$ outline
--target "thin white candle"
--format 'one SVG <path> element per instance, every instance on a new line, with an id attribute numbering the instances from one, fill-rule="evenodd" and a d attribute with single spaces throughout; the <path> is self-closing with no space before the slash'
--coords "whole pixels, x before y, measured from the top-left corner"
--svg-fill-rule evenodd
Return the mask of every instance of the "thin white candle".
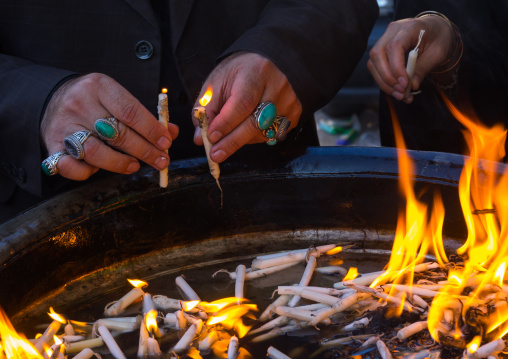
<path id="1" fill-rule="evenodd" d="M 144 295 L 144 291 L 140 288 L 132 288 L 130 291 L 117 301 L 112 303 L 112 305 L 106 306 L 105 310 L 104 315 L 109 316 L 114 316 L 119 314 L 125 310 L 129 305 L 133 303 Z"/>
<path id="2" fill-rule="evenodd" d="M 236 336 L 232 336 L 234 337 L 231 337 L 228 346 L 227 355 L 227 359 L 234 359 L 237 357 L 239 348 L 239 342 L 237 337 Z"/>
<path id="3" fill-rule="evenodd" d="M 346 332 L 352 331 L 366 327 L 369 323 L 370 322 L 368 318 L 367 317 L 363 317 L 365 318 L 360 319 L 349 324 L 345 326 L 342 330 Z"/>
<path id="4" fill-rule="evenodd" d="M 336 247 L 335 243 L 330 245 L 319 246 L 315 248 L 308 250 L 300 250 L 291 252 L 287 252 L 279 255 L 269 255 L 262 257 L 254 259 L 251 265 L 252 269 L 261 269 L 275 266 L 293 262 L 297 262 L 305 260 L 309 253 L 314 254 L 318 257 L 322 254 Z"/>
<path id="5" fill-rule="evenodd" d="M 201 301 L 200 297 L 197 294 L 190 286 L 185 280 L 182 276 L 179 276 L 175 278 L 175 282 L 177 286 L 181 289 L 184 294 L 186 298 L 186 299 L 191 301 L 196 300 Z"/>
<path id="6" fill-rule="evenodd" d="M 180 300 L 166 297 L 167 296 L 161 295 L 154 295 L 152 298 L 153 302 L 154 302 L 157 309 L 163 310 L 168 311 L 166 310 L 174 309 L 176 310 L 181 309 L 181 305 Z"/>
<path id="7" fill-rule="evenodd" d="M 148 340 L 149 336 L 145 321 L 144 320 L 141 326 L 140 324 L 140 334 L 139 339 L 137 356 L 140 358 L 140 357 L 144 357 L 148 352 Z"/>
<path id="8" fill-rule="evenodd" d="M 246 272 L 246 266 L 242 264 L 241 264 L 237 266 L 236 271 L 237 277 L 236 275 L 235 290 L 235 297 L 238 298 L 244 298 L 244 284 Z"/>
<path id="9" fill-rule="evenodd" d="M 208 116 L 206 112 L 205 106 L 208 104 L 212 97 L 213 92 L 211 88 L 208 88 L 203 97 L 199 100 L 200 106 L 194 108 L 193 113 L 194 118 L 198 121 L 201 134 L 210 171 L 211 174 L 215 180 L 222 194 L 222 189 L 219 182 L 220 168 L 218 164 L 211 159 L 210 154 L 210 150 L 212 146 L 208 138 L 208 133 L 209 121 Z"/>
<path id="10" fill-rule="evenodd" d="M 265 309 L 259 318 L 260 322 L 264 322 L 270 319 L 276 307 L 286 305 L 289 301 L 291 297 L 290 295 L 280 295 L 278 298 Z"/>
<path id="11" fill-rule="evenodd" d="M 50 323 L 50 324 L 42 335 L 42 336 L 38 338 L 35 347 L 40 353 L 43 353 L 44 345 L 46 345 L 49 341 L 53 339 L 53 336 L 57 333 L 63 323 L 58 322 L 60 321 L 55 320 Z"/>
<path id="12" fill-rule="evenodd" d="M 291 359 L 290 357 L 281 352 L 277 349 L 272 346 L 270 346 L 267 351 L 267 354 L 269 358 L 274 359 Z"/>
<path id="13" fill-rule="evenodd" d="M 158 101 L 158 108 L 159 122 L 167 128 L 168 128 L 169 117 L 168 102 L 167 89 L 162 89 L 162 93 L 159 94 Z M 164 168 L 166 169 L 160 170 L 160 178 L 159 183 L 161 188 L 166 188 L 168 185 L 168 168 Z M 165 153 L 168 153 L 167 149 Z"/>
<path id="14" fill-rule="evenodd" d="M 150 337 L 147 339 L 148 347 L 148 355 L 160 355 L 161 353 L 161 351 L 158 343 L 156 339 Z"/>
<path id="15" fill-rule="evenodd" d="M 89 348 L 86 348 L 84 349 L 76 355 L 75 354 L 74 359 L 90 359 L 94 354 L 93 350 Z"/>
<path id="16" fill-rule="evenodd" d="M 404 340 L 413 335 L 423 330 L 428 328 L 428 324 L 427 321 L 420 321 L 411 324 L 401 329 L 397 332 L 397 336 L 399 340 Z"/>
<path id="17" fill-rule="evenodd" d="M 87 348 L 95 348 L 104 345 L 104 340 L 100 337 L 96 338 L 81 341 L 67 344 L 66 347 L 66 353 L 68 354 L 72 354 L 77 353 Z"/>
<path id="18" fill-rule="evenodd" d="M 172 349 L 175 353 L 180 354 L 187 350 L 194 339 L 198 336 L 202 329 L 203 325 L 202 320 L 199 320 L 192 324 Z"/>
<path id="19" fill-rule="evenodd" d="M 317 260 L 315 255 L 310 255 L 306 267 L 299 284 L 300 287 L 304 287 L 308 285 L 309 284 L 313 274 L 315 268 L 316 268 L 317 264 Z M 300 301 L 301 297 L 298 295 L 294 295 L 291 299 L 288 304 L 288 306 L 293 307 Z"/>
<path id="20" fill-rule="evenodd" d="M 386 345 L 383 341 L 379 339 L 376 344 L 379 352 L 380 354 L 383 359 L 391 359 L 392 357 L 391 353 Z"/>
<path id="21" fill-rule="evenodd" d="M 212 330 L 204 339 L 200 341 L 198 345 L 199 351 L 204 352 L 208 352 L 211 348 L 214 343 L 219 339 L 218 333 L 216 330 Z"/>
<path id="22" fill-rule="evenodd" d="M 99 333 L 110 352 L 116 359 L 126 359 L 126 358 L 122 351 L 107 328 L 103 325 L 99 325 L 98 330 Z"/>
<path id="23" fill-rule="evenodd" d="M 406 70 L 408 77 L 408 83 L 405 94 L 405 98 L 409 98 L 412 88 L 411 86 L 414 74 L 416 63 L 416 62 L 418 55 L 419 46 L 421 42 L 422 37 L 425 30 L 421 30 L 419 35 L 419 39 L 417 44 L 415 48 L 411 51 L 410 52 L 408 56 L 408 60 L 406 66 Z"/>
<path id="24" fill-rule="evenodd" d="M 314 319 L 319 311 L 315 312 L 304 309 L 297 308 L 285 306 L 280 306 L 275 309 L 275 311 L 278 315 L 296 319 L 301 321 L 310 322 Z M 327 317 L 320 319 L 320 323 L 327 325 L 331 324 L 331 320 Z"/>

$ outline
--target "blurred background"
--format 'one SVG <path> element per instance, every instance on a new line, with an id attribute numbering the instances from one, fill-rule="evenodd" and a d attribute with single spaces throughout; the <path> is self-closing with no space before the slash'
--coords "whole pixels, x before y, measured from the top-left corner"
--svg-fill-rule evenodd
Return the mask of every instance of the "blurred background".
<path id="1" fill-rule="evenodd" d="M 321 146 L 380 146 L 378 112 L 379 88 L 365 66 L 369 57 L 369 52 L 372 47 L 382 35 L 392 18 L 394 5 L 392 0 L 377 0 L 380 10 L 379 18 L 375 24 L 368 41 L 368 45 L 365 53 L 346 84 L 329 104 L 315 114 L 316 124 Z"/>

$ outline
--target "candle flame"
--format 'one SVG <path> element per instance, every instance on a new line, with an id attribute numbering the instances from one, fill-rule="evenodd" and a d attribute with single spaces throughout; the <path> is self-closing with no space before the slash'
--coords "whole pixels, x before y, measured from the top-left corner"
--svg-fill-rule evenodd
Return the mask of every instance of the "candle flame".
<path id="1" fill-rule="evenodd" d="M 140 280 L 135 280 L 127 279 L 131 285 L 135 287 L 136 288 L 142 288 L 148 286 L 148 283 L 145 282 Z"/>
<path id="2" fill-rule="evenodd" d="M 146 325 L 147 329 L 149 332 L 153 332 L 157 330 L 158 329 L 157 320 L 157 311 L 155 310 L 150 310 L 146 315 Z"/>
<path id="3" fill-rule="evenodd" d="M 347 274 L 346 275 L 343 279 L 343 281 L 346 281 L 351 280 L 357 277 L 358 276 L 358 272 L 357 268 L 353 267 L 350 267 Z"/>
<path id="4" fill-rule="evenodd" d="M 188 301 L 183 303 L 183 310 L 185 311 L 189 311 L 196 307 L 198 305 L 199 301 L 200 300 L 196 300 L 192 301 Z"/>
<path id="5" fill-rule="evenodd" d="M 212 93 L 213 93 L 211 86 L 210 88 L 209 86 L 207 90 L 201 99 L 200 98 L 199 102 L 201 105 L 202 106 L 206 106 L 210 101 L 212 97 Z"/>
<path id="6" fill-rule="evenodd" d="M 168 92 L 167 88 L 164 88 L 160 91 L 164 94 L 166 94 Z"/>
<path id="7" fill-rule="evenodd" d="M 482 337 L 480 336 L 475 336 L 472 340 L 467 346 L 468 349 L 471 354 L 477 351 L 478 348 L 481 343 Z"/>
<path id="8" fill-rule="evenodd" d="M 48 314 L 52 319 L 57 321 L 63 324 L 65 324 L 67 322 L 64 317 L 55 312 L 54 311 L 52 307 L 50 307 L 50 312 Z"/>
<path id="9" fill-rule="evenodd" d="M 327 255 L 331 255 L 339 253 L 342 251 L 342 247 L 340 246 L 338 246 L 326 252 Z"/>
<path id="10" fill-rule="evenodd" d="M 54 335 L 53 338 L 56 345 L 61 345 L 63 343 L 61 339 L 58 336 Z"/>

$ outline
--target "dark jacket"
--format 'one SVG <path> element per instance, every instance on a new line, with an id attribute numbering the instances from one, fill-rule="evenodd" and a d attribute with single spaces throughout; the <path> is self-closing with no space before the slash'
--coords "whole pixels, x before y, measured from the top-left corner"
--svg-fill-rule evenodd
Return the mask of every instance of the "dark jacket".
<path id="1" fill-rule="evenodd" d="M 115 79 L 141 101 L 144 106 L 156 114 L 157 95 L 160 91 L 161 71 L 164 67 L 162 46 L 166 43 L 161 34 L 158 17 L 148 0 L 15 0 L 0 0 L 0 126 L 1 130 L 0 153 L 0 202 L 10 207 L 14 193 L 19 191 L 33 200 L 48 197 L 61 190 L 58 177 L 44 178 L 39 164 L 47 155 L 41 145 L 39 135 L 39 122 L 51 92 L 69 76 L 94 72 L 104 73 Z M 174 105 L 187 109 L 179 113 L 190 114 L 190 109 L 204 81 L 220 59 L 234 52 L 247 51 L 261 54 L 273 61 L 287 76 L 303 106 L 305 118 L 309 118 L 313 112 L 327 103 L 346 81 L 365 49 L 368 37 L 378 12 L 376 0 L 310 0 L 274 1 L 249 0 L 185 1 L 170 0 L 168 8 L 171 49 L 169 53 L 182 88 L 173 91 L 170 97 Z M 169 150 L 172 160 L 195 155 L 196 150 L 182 151 L 176 156 Z M 191 126 L 190 115 L 186 119 L 172 118 L 179 125 Z M 176 142 L 195 148 L 191 138 L 180 138 Z"/>
<path id="2" fill-rule="evenodd" d="M 380 108 L 381 145 L 395 147 L 392 123 L 392 116 L 386 102 L 390 100 L 394 107 L 396 116 L 401 126 L 407 148 L 415 150 L 447 152 L 464 154 L 466 146 L 462 132 L 463 126 L 453 117 L 441 98 L 440 91 L 462 112 L 470 118 L 476 118 L 485 125 L 490 126 L 500 122 L 508 129 L 508 27 L 505 22 L 508 11 L 508 0 L 479 1 L 475 0 L 397 0 L 395 14 L 396 20 L 415 16 L 424 11 L 431 10 L 440 12 L 446 16 L 458 27 L 464 46 L 463 54 L 458 66 L 454 71 L 456 77 L 445 83 L 438 83 L 429 76 L 422 82 L 421 93 L 415 96 L 412 105 L 396 101 L 381 93 Z"/>

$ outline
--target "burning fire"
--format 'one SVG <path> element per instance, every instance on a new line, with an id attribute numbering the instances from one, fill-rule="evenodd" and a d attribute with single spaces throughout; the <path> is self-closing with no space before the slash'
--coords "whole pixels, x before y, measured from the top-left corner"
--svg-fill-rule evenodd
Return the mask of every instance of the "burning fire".
<path id="1" fill-rule="evenodd" d="M 213 92 L 211 87 L 208 87 L 207 90 L 203 96 L 199 101 L 199 102 L 201 105 L 202 106 L 206 106 L 210 101 L 212 97 L 212 94 Z"/>
<path id="2" fill-rule="evenodd" d="M 474 353 L 483 341 L 492 341 L 502 337 L 508 332 L 508 309 L 504 301 L 497 310 L 487 311 L 488 301 L 484 299 L 486 290 L 496 291 L 493 287 L 506 288 L 503 283 L 508 257 L 507 227 L 508 221 L 508 172 L 500 174 L 499 163 L 505 155 L 506 130 L 501 125 L 488 128 L 479 124 L 477 119 L 464 116 L 449 100 L 444 99 L 451 112 L 465 127 L 464 135 L 468 146 L 468 154 L 459 183 L 459 197 L 468 232 L 467 241 L 456 253 L 465 257 L 463 267 L 450 268 L 447 280 L 434 298 L 428 316 L 428 328 L 435 341 L 446 341 L 458 347 L 466 347 L 470 353 Z M 432 251 L 441 266 L 446 266 L 448 262 L 443 245 L 442 230 L 444 218 L 444 207 L 440 196 L 436 193 L 431 209 L 419 200 L 413 189 L 413 169 L 411 161 L 406 151 L 400 128 L 392 111 L 399 161 L 400 189 L 406 200 L 406 209 L 399 214 L 391 257 L 384 272 L 371 284 L 372 288 L 387 282 L 412 285 L 415 266 L 423 262 L 425 254 Z M 488 323 L 484 332 L 471 338 L 471 334 L 464 333 L 464 319 L 470 310 L 477 310 L 482 312 Z M 463 295 L 464 290 L 470 286 L 474 289 L 468 295 Z M 395 286 L 391 286 L 390 295 L 395 295 Z"/>
<path id="3" fill-rule="evenodd" d="M 142 288 L 148 286 L 148 283 L 144 282 L 144 281 L 133 279 L 135 280 L 127 279 L 132 286 L 136 288 Z"/>
<path id="4" fill-rule="evenodd" d="M 6 358 L 10 359 L 38 358 L 42 359 L 42 356 L 35 348 L 24 336 L 17 333 L 10 321 L 1 308 L 0 309 L 0 357 L 3 357 L 2 353 L 5 353 Z"/>

